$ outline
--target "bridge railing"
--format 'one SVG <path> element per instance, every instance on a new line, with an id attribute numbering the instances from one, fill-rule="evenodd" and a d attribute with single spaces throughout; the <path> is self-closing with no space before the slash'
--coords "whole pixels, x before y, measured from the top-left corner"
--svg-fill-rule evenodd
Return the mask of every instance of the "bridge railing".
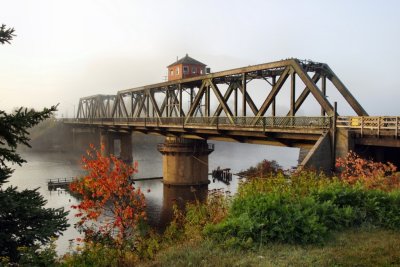
<path id="1" fill-rule="evenodd" d="M 379 136 L 382 135 L 393 135 L 398 138 L 400 131 L 400 117 L 396 116 L 340 116 L 337 117 L 336 126 L 339 128 L 358 129 L 362 135 L 366 134 Z"/>
<path id="2" fill-rule="evenodd" d="M 150 127 L 214 127 L 218 128 L 227 127 L 256 128 L 311 128 L 326 129 L 331 127 L 332 123 L 332 117 L 325 116 L 323 117 L 313 117 L 291 116 L 279 117 L 273 116 L 275 117 L 188 117 L 161 117 L 163 118 L 153 117 L 125 118 L 110 118 L 64 119 L 65 122 L 70 123 L 82 124 L 113 125 L 141 126 Z"/>

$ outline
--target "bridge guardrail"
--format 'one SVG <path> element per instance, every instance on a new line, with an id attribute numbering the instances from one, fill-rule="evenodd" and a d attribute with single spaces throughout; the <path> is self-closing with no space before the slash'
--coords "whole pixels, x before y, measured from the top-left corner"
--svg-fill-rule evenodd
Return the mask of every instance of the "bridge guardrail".
<path id="1" fill-rule="evenodd" d="M 263 128 L 264 130 L 268 128 L 309 128 L 326 129 L 331 127 L 332 123 L 332 117 L 325 116 L 323 117 L 313 117 L 291 116 L 279 117 L 273 116 L 275 117 L 188 117 L 164 117 L 160 118 L 156 117 L 148 117 L 128 118 L 124 117 L 118 118 L 88 118 L 64 119 L 64 121 L 69 123 L 88 124 L 126 125 L 131 126 L 165 127 L 169 126 L 176 127 L 191 127 L 195 126 L 214 127 L 218 128 L 229 127 L 258 128 Z"/>
<path id="2" fill-rule="evenodd" d="M 355 129 L 360 130 L 361 135 L 367 134 L 371 134 L 379 136 L 382 135 L 393 135 L 398 139 L 400 128 L 400 117 L 396 116 L 338 116 L 336 123 L 336 127 L 340 128 Z"/>

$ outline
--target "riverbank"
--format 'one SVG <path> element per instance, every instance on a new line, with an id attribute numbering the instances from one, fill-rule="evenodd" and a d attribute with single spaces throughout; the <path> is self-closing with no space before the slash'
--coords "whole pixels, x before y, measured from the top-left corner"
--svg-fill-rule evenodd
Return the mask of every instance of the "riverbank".
<path id="1" fill-rule="evenodd" d="M 156 234 L 151 231 L 126 242 L 128 246 L 119 251 L 113 246 L 90 242 L 86 243 L 81 253 L 67 255 L 63 262 L 64 266 L 233 266 L 400 266 L 400 173 L 390 172 L 380 173 L 384 176 L 358 176 L 358 183 L 349 183 L 345 176 L 335 177 L 328 177 L 315 172 L 303 172 L 287 176 L 281 172 L 264 178 L 247 179 L 240 184 L 237 195 L 231 196 L 220 190 L 210 192 L 207 201 L 187 204 L 185 212 L 175 208 L 173 220 L 164 233 Z M 377 182 L 371 184 L 370 178 Z"/>
<path id="2" fill-rule="evenodd" d="M 188 240 L 169 247 L 159 252 L 153 260 L 139 263 L 138 266 L 148 267 L 165 266 L 261 266 L 265 267 L 268 266 L 400 266 L 400 232 L 388 230 L 368 228 L 354 228 L 335 234 L 330 241 L 322 245 L 307 245 L 271 244 L 249 249 L 244 249 L 224 248 L 207 239 L 197 240 Z"/>

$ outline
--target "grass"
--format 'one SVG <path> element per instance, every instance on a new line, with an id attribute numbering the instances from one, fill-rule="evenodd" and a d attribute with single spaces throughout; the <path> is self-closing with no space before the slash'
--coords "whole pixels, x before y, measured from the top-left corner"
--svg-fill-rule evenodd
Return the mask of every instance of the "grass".
<path id="1" fill-rule="evenodd" d="M 181 242 L 158 253 L 154 261 L 142 263 L 140 266 L 400 266 L 400 232 L 378 229 L 372 229 L 363 228 L 359 229 L 351 229 L 335 234 L 332 240 L 323 245 L 310 245 L 304 246 L 300 245 L 274 244 L 264 245 L 257 248 L 247 249 L 224 248 L 208 240 L 202 240 Z"/>

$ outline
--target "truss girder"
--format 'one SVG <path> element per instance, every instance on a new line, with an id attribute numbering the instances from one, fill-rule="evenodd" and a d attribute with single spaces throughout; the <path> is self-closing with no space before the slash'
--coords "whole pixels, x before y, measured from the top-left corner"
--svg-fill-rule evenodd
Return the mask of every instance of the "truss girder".
<path id="1" fill-rule="evenodd" d="M 113 107 L 115 106 L 116 100 L 116 95 L 95 95 L 93 96 L 81 98 L 78 105 L 77 118 L 112 118 L 112 113 Z"/>
<path id="2" fill-rule="evenodd" d="M 235 118 L 240 114 L 246 114 L 247 105 L 251 110 L 252 123 L 256 124 L 260 117 L 264 117 L 267 111 L 272 109 L 271 115 L 275 117 L 276 98 L 287 84 L 290 89 L 290 103 L 288 116 L 294 116 L 308 97 L 313 97 L 320 106 L 322 114 L 333 116 L 335 112 L 333 106 L 326 97 L 326 81 L 329 80 L 349 104 L 357 115 L 364 116 L 368 114 L 327 64 L 308 61 L 301 61 L 297 59 L 288 59 L 279 61 L 219 72 L 197 77 L 167 82 L 119 91 L 116 95 L 99 95 L 81 98 L 78 107 L 77 118 L 139 118 L 148 117 L 160 122 L 164 118 L 179 117 L 185 124 L 194 118 L 203 118 L 204 124 L 213 124 L 217 117 L 225 117 L 230 124 L 235 124 Z M 303 84 L 303 89 L 296 99 L 296 76 Z M 253 88 L 252 83 L 256 80 L 263 81 L 263 88 Z M 317 85 L 322 78 L 322 86 Z"/>

